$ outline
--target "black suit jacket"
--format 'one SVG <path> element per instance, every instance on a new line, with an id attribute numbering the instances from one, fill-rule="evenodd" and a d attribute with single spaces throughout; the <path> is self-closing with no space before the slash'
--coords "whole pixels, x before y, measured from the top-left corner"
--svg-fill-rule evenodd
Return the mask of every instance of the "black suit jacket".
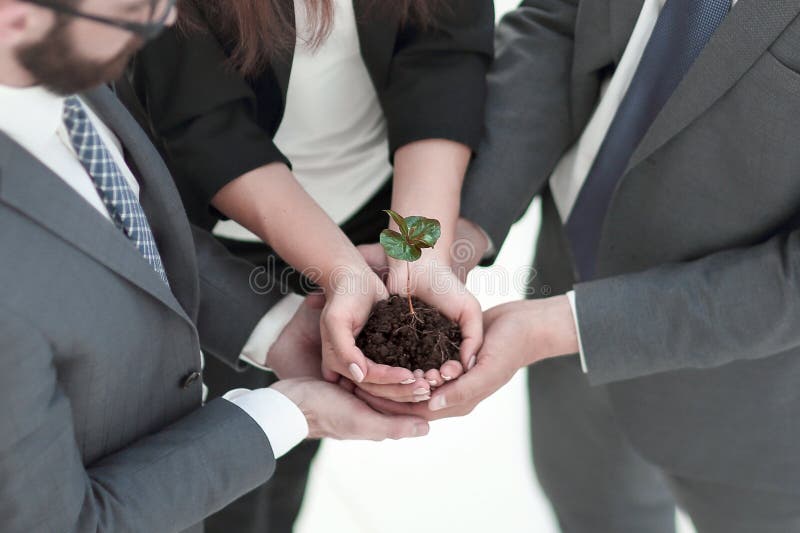
<path id="1" fill-rule="evenodd" d="M 216 223 L 216 216 L 207 208 L 211 199 L 226 184 L 249 171 L 272 162 L 291 163 L 271 141 L 283 118 L 292 59 L 290 54 L 250 80 L 243 79 L 228 63 L 228 51 L 210 31 L 186 33 L 172 28 L 143 50 L 134 62 L 132 80 L 137 94 L 150 116 L 154 132 L 160 137 L 167 159 L 193 221 L 207 228 Z M 354 0 L 362 56 L 378 95 L 387 123 L 391 155 L 401 146 L 421 139 L 442 138 L 459 142 L 476 149 L 482 136 L 486 73 L 493 54 L 494 10 L 492 0 L 450 0 L 440 11 L 433 24 L 426 28 L 399 20 L 378 9 L 367 9 L 369 2 Z"/>

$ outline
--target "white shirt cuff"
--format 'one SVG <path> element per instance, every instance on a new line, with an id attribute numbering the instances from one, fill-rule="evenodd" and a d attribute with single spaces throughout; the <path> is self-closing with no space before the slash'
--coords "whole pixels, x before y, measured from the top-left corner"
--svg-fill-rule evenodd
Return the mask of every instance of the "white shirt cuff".
<path id="1" fill-rule="evenodd" d="M 584 351 L 581 339 L 580 328 L 578 322 L 578 318 L 576 305 L 575 300 L 575 291 L 568 291 L 567 295 L 572 311 L 577 335 L 579 350 L 579 354 L 581 365 L 582 370 L 584 373 L 588 373 L 585 357 Z"/>
<path id="2" fill-rule="evenodd" d="M 269 371 L 267 359 L 268 351 L 297 310 L 302 304 L 304 300 L 302 296 L 292 293 L 282 299 L 266 313 L 256 326 L 244 347 L 240 356 L 241 360 L 260 369 Z"/>
<path id="3" fill-rule="evenodd" d="M 281 393 L 271 388 L 265 388 L 256 390 L 240 389 L 235 389 L 225 394 L 223 398 L 238 406 L 243 410 L 261 427 L 270 443 L 275 459 L 284 455 L 307 437 L 309 430 L 306 419 L 302 412 L 294 403 Z"/>

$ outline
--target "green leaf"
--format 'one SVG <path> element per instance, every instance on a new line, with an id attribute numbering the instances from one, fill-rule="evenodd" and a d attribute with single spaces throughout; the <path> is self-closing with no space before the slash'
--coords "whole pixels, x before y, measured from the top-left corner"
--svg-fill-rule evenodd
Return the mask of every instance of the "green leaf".
<path id="1" fill-rule="evenodd" d="M 387 229 L 381 232 L 380 237 L 380 242 L 388 256 L 400 260 L 411 262 L 415 261 L 421 257 L 421 250 L 417 247 L 409 245 L 400 233 Z"/>
<path id="2" fill-rule="evenodd" d="M 400 215 L 394 211 L 390 210 L 384 210 L 395 222 L 398 226 L 403 237 L 408 238 L 409 233 L 409 229 L 406 220 Z"/>
<path id="3" fill-rule="evenodd" d="M 408 230 L 409 242 L 413 245 L 425 248 L 433 248 L 441 236 L 441 226 L 439 220 L 416 216 L 412 216 L 405 219 L 408 226 Z"/>

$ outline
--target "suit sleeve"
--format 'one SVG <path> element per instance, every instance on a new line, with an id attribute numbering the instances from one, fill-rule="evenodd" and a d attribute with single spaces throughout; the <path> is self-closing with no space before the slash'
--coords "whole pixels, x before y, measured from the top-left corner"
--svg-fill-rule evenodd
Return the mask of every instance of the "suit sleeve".
<path id="1" fill-rule="evenodd" d="M 488 76 L 485 135 L 465 179 L 462 194 L 462 216 L 476 223 L 488 233 L 496 249 L 500 249 L 512 225 L 522 216 L 536 194 L 542 190 L 559 159 L 575 139 L 570 122 L 570 82 L 578 1 L 558 0 L 525 0 L 518 8 L 505 16 L 497 28 L 496 57 Z"/>
<path id="2" fill-rule="evenodd" d="M 390 150 L 392 154 L 400 147 L 418 140 L 441 138 L 462 143 L 476 151 L 483 132 L 483 117 L 486 93 L 486 75 L 493 53 L 494 15 L 493 2 L 489 0 L 457 0 L 442 7 L 435 13 L 434 20 L 427 28 L 411 22 L 401 27 L 390 66 L 386 90 L 379 92 L 387 122 Z"/>
<path id="3" fill-rule="evenodd" d="M 234 256 L 209 233 L 202 229 L 192 226 L 197 255 L 200 280 L 200 304 L 197 325 L 203 350 L 237 370 L 242 370 L 248 367 L 239 359 L 244 347 L 260 321 L 269 310 L 291 291 L 282 285 L 273 274 L 262 267 L 257 267 L 246 261 Z"/>
<path id="4" fill-rule="evenodd" d="M 59 385 L 52 346 L 36 328 L 7 311 L 0 309 L 0 331 L 3 371 L 0 375 L 0 395 L 7 411 L 0 419 L 0 522 L 4 533 L 27 533 L 35 531 L 78 533 L 124 531 L 182 531 L 264 482 L 272 475 L 275 464 L 269 444 L 261 428 L 240 408 L 225 400 L 215 400 L 171 425 L 85 466 L 76 439 L 70 402 Z"/>
<path id="5" fill-rule="evenodd" d="M 580 284 L 575 289 L 577 316 L 590 381 L 596 385 L 679 369 L 700 369 L 716 367 L 739 360 L 758 359 L 800 348 L 800 231 L 795 230 L 774 237 L 758 245 L 718 252 L 694 261 L 660 266 L 646 271 Z"/>
<path id="6" fill-rule="evenodd" d="M 278 162 L 291 165 L 272 140 L 272 132 L 266 131 L 256 119 L 256 111 L 274 113 L 272 109 L 258 109 L 256 96 L 252 88 L 229 64 L 225 50 L 211 32 L 200 29 L 185 32 L 171 27 L 138 54 L 131 69 L 133 85 L 150 118 L 153 130 L 163 146 L 168 164 L 184 199 L 191 198 L 192 207 L 207 209 L 213 197 L 226 185 L 247 172 L 268 164 Z"/>

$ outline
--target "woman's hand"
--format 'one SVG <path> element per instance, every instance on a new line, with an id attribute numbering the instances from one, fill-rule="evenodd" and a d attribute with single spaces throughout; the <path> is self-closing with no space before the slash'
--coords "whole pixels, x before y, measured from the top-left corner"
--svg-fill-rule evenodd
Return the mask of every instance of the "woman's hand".
<path id="1" fill-rule="evenodd" d="M 423 401 L 430 398 L 430 384 L 423 380 L 419 381 L 410 370 L 376 363 L 365 357 L 354 341 L 367 322 L 375 303 L 388 297 L 387 288 L 378 276 L 367 266 L 360 271 L 350 268 L 343 268 L 332 278 L 332 287 L 326 295 L 326 303 L 321 316 L 321 329 L 324 378 L 332 383 L 338 381 L 340 375 L 350 379 L 373 395 L 398 401 Z"/>

